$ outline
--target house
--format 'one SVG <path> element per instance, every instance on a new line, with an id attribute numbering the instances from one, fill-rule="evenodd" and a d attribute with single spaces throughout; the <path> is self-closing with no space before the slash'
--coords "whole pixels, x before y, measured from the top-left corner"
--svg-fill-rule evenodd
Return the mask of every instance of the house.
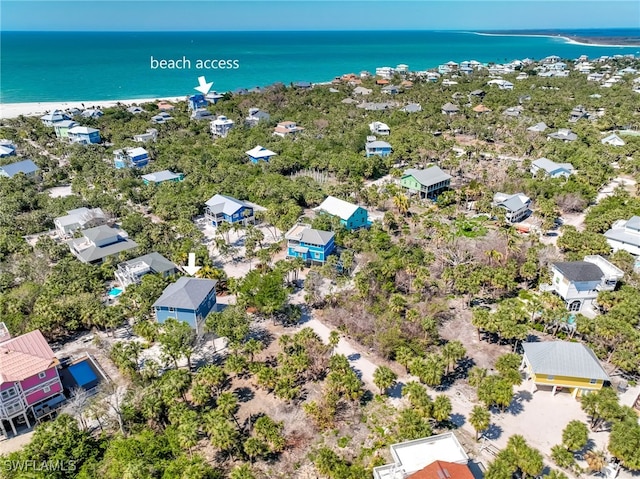
<path id="1" fill-rule="evenodd" d="M 399 93 L 400 92 L 400 88 L 398 86 L 394 85 L 387 85 L 380 89 L 383 94 L 395 95 Z"/>
<path id="2" fill-rule="evenodd" d="M 158 135 L 158 131 L 156 129 L 152 128 L 151 129 L 147 129 L 145 133 L 143 134 L 134 135 L 133 140 L 136 142 L 140 142 L 145 143 L 149 141 L 156 141 Z"/>
<path id="3" fill-rule="evenodd" d="M 495 193 L 493 200 L 493 206 L 504 209 L 505 211 L 505 218 L 508 223 L 516 223 L 527 217 L 531 212 L 529 208 L 531 202 L 530 198 L 522 193 L 518 193 L 511 195 L 503 193 Z"/>
<path id="4" fill-rule="evenodd" d="M 0 158 L 11 156 L 16 154 L 16 146 L 9 140 L 3 139 L 1 140 L 0 141 Z"/>
<path id="5" fill-rule="evenodd" d="M 211 121 L 210 125 L 210 129 L 211 133 L 215 136 L 224 138 L 228 135 L 229 131 L 233 128 L 234 124 L 233 120 L 229 119 L 223 115 L 219 115 L 216 119 Z"/>
<path id="6" fill-rule="evenodd" d="M 123 291 L 130 285 L 140 283 L 143 276 L 147 274 L 160 274 L 163 278 L 177 273 L 178 270 L 176 265 L 157 252 L 153 252 L 146 255 L 141 256 L 119 264 L 115 272 L 115 277 Z"/>
<path id="7" fill-rule="evenodd" d="M 68 210 L 67 215 L 55 218 L 54 223 L 57 233 L 60 238 L 67 238 L 72 236 L 76 231 L 103 225 L 107 223 L 107 217 L 101 208 L 95 208 L 91 209 L 84 207 Z"/>
<path id="8" fill-rule="evenodd" d="M 68 138 L 68 131 L 73 128 L 79 125 L 73 120 L 64 120 L 57 122 L 53 125 L 55 133 L 57 138 L 66 139 Z"/>
<path id="9" fill-rule="evenodd" d="M 537 132 L 543 132 L 547 129 L 547 125 L 543 122 L 542 122 L 537 123 L 537 124 L 527 128 L 528 131 Z"/>
<path id="10" fill-rule="evenodd" d="M 131 250 L 139 246 L 135 242 L 129 239 L 126 232 L 106 225 L 102 225 L 80 231 L 83 237 L 74 239 L 68 241 L 69 246 L 72 254 L 78 258 L 81 262 L 89 264 L 96 264 L 100 263 L 107 257 Z"/>
<path id="11" fill-rule="evenodd" d="M 183 181 L 184 177 L 184 173 L 175 173 L 169 170 L 161 170 L 163 171 L 155 172 L 150 174 L 142 175 L 142 180 L 145 185 L 153 184 L 155 185 L 160 184 L 166 182 L 179 182 Z"/>
<path id="12" fill-rule="evenodd" d="M 250 150 L 246 151 L 246 153 L 249 157 L 250 161 L 255 164 L 262 160 L 267 162 L 273 157 L 278 155 L 276 153 L 259 145 Z"/>
<path id="13" fill-rule="evenodd" d="M 205 99 L 210 103 L 215 105 L 217 102 L 224 98 L 224 95 L 219 93 L 215 91 L 211 91 L 205 95 Z"/>
<path id="14" fill-rule="evenodd" d="M 579 105 L 580 106 L 574 107 L 570 113 L 569 120 L 567 121 L 575 123 L 581 119 L 588 119 L 590 116 L 589 112 L 586 111 L 583 106 Z"/>
<path id="15" fill-rule="evenodd" d="M 611 228 L 603 234 L 614 252 L 620 250 L 624 250 L 636 256 L 640 256 L 640 216 L 634 216 L 627 220 L 621 220 L 614 222 Z"/>
<path id="16" fill-rule="evenodd" d="M 517 106 L 513 107 L 510 107 L 505 110 L 504 109 L 503 115 L 510 117 L 519 117 L 523 111 L 523 107 L 521 106 Z"/>
<path id="17" fill-rule="evenodd" d="M 311 88 L 312 86 L 311 82 L 305 81 L 296 81 L 298 82 L 294 82 L 292 86 L 296 89 L 300 89 L 307 90 Z"/>
<path id="18" fill-rule="evenodd" d="M 420 104 L 416 103 L 411 103 L 400 109 L 400 111 L 406 112 L 409 113 L 414 113 L 422 111 L 422 108 Z"/>
<path id="19" fill-rule="evenodd" d="M 480 104 L 473 107 L 473 111 L 480 115 L 481 114 L 483 114 L 491 112 L 492 110 L 482 104 Z"/>
<path id="20" fill-rule="evenodd" d="M 28 159 L 6 165 L 0 166 L 0 177 L 12 178 L 16 175 L 21 173 L 30 178 L 36 178 L 39 174 L 40 169 L 32 160 Z"/>
<path id="21" fill-rule="evenodd" d="M 263 111 L 257 108 L 250 108 L 248 117 L 245 120 L 245 124 L 250 127 L 256 126 L 260 122 L 267 122 L 271 119 L 270 114 Z"/>
<path id="22" fill-rule="evenodd" d="M 391 103 L 379 102 L 364 102 L 357 105 L 356 106 L 367 111 L 382 111 L 390 109 L 393 105 Z"/>
<path id="23" fill-rule="evenodd" d="M 44 125 L 50 127 L 55 125 L 55 123 L 66 120 L 70 120 L 71 118 L 59 110 L 55 110 L 51 112 L 44 115 L 40 118 L 43 124 Z"/>
<path id="24" fill-rule="evenodd" d="M 451 116 L 456 114 L 459 112 L 459 108 L 455 105 L 449 102 L 444 105 L 443 105 L 441 110 L 444 115 Z"/>
<path id="25" fill-rule="evenodd" d="M 436 462 L 440 462 L 447 467 L 451 467 L 451 472 L 459 473 L 458 469 L 447 465 L 449 464 L 462 465 L 466 467 L 469 457 L 452 431 L 441 434 L 395 444 L 389 446 L 393 463 L 387 465 L 375 467 L 373 471 L 373 479 L 379 479 L 414 478 L 413 474 Z M 466 476 L 454 477 L 450 475 L 442 475 L 428 476 L 428 479 L 471 479 Z M 417 478 L 426 477 L 418 475 Z"/>
<path id="26" fill-rule="evenodd" d="M 380 156 L 385 157 L 390 155 L 392 151 L 391 145 L 384 141 L 375 140 L 371 141 L 367 141 L 365 145 L 366 158 L 377 155 Z"/>
<path id="27" fill-rule="evenodd" d="M 547 139 L 557 139 L 562 140 L 566 142 L 575 141 L 577 138 L 577 134 L 573 133 L 570 129 L 565 129 L 563 128 L 554 133 L 547 135 Z"/>
<path id="28" fill-rule="evenodd" d="M 126 109 L 129 113 L 134 114 L 139 114 L 144 112 L 145 111 L 142 107 L 138 106 L 131 106 Z"/>
<path id="29" fill-rule="evenodd" d="M 485 97 L 486 93 L 484 90 L 478 89 L 473 91 L 468 95 L 473 96 L 482 99 Z"/>
<path id="30" fill-rule="evenodd" d="M 459 479 L 474 479 L 474 475 L 470 469 L 466 464 L 460 464 L 444 461 L 435 461 L 407 477 L 407 479 Z"/>
<path id="31" fill-rule="evenodd" d="M 298 133 L 304 130 L 304 128 L 297 126 L 296 122 L 290 121 L 285 121 L 277 124 L 277 125 L 274 129 L 273 135 L 279 136 L 283 138 L 287 137 L 294 136 Z"/>
<path id="32" fill-rule="evenodd" d="M 157 105 L 158 109 L 163 112 L 170 111 L 174 110 L 174 105 L 169 102 L 165 101 L 161 101 L 157 103 Z"/>
<path id="33" fill-rule="evenodd" d="M 389 79 L 392 78 L 393 74 L 395 73 L 395 69 L 391 67 L 377 67 L 376 70 L 375 75 L 381 77 L 385 79 Z"/>
<path id="34" fill-rule="evenodd" d="M 526 373 L 527 380 L 531 381 L 531 391 L 534 392 L 538 389 L 550 389 L 554 395 L 559 391 L 567 390 L 574 398 L 602 389 L 604 382 L 610 380 L 599 361 L 591 349 L 581 343 L 564 341 L 546 341 L 544 342 L 526 342 L 522 344 L 524 352 L 521 369 Z"/>
<path id="35" fill-rule="evenodd" d="M 213 117 L 213 115 L 209 110 L 205 109 L 196 109 L 198 110 L 193 110 L 190 116 L 191 119 L 198 120 L 206 119 L 209 120 Z"/>
<path id="36" fill-rule="evenodd" d="M 583 261 L 577 261 L 553 263 L 551 267 L 552 279 L 552 285 L 542 285 L 541 290 L 554 292 L 564 300 L 569 311 L 576 312 L 591 309 L 600 291 L 613 291 L 624 274 L 621 270 L 599 255 L 591 255 L 585 257 Z"/>
<path id="37" fill-rule="evenodd" d="M 558 163 L 543 157 L 532 162 L 530 171 L 534 176 L 541 172 L 552 178 L 564 177 L 567 178 L 574 172 L 574 166 L 570 163 Z"/>
<path id="38" fill-rule="evenodd" d="M 302 258 L 305 262 L 314 264 L 323 264 L 327 259 L 335 250 L 334 233 L 330 232 L 313 229 L 307 224 L 296 224 L 284 235 L 287 242 L 287 258 Z"/>
<path id="39" fill-rule="evenodd" d="M 181 277 L 175 282 L 166 287 L 161 296 L 152 304 L 157 323 L 163 324 L 167 319 L 171 318 L 188 323 L 195 331 L 197 335 L 203 333 L 204 321 L 209 314 L 216 309 L 216 280 L 200 278 Z"/>
<path id="40" fill-rule="evenodd" d="M 208 106 L 208 102 L 204 94 L 195 94 L 197 95 L 192 95 L 187 98 L 188 110 L 197 110 L 204 109 Z"/>
<path id="41" fill-rule="evenodd" d="M 147 150 L 141 147 L 136 147 L 134 148 L 127 148 L 114 151 L 114 164 L 116 169 L 128 168 L 130 167 L 137 168 L 141 168 L 147 165 L 150 158 Z"/>
<path id="42" fill-rule="evenodd" d="M 440 169 L 438 166 L 433 165 L 425 169 L 409 169 L 404 172 L 400 180 L 400 184 L 403 188 L 407 189 L 409 193 L 413 194 L 418 193 L 420 198 L 435 198 L 443 191 L 449 188 L 450 184 L 451 176 Z"/>
<path id="43" fill-rule="evenodd" d="M 173 119 L 173 118 L 170 114 L 165 111 L 163 111 L 158 114 L 154 116 L 150 119 L 152 123 L 159 124 L 160 124 L 164 123 Z"/>
<path id="44" fill-rule="evenodd" d="M 0 429 L 5 436 L 7 432 L 3 422 L 8 422 L 13 434 L 17 435 L 15 419 L 20 418 L 31 428 L 30 416 L 37 420 L 42 416 L 38 414 L 39 409 L 54 407 L 64 402 L 63 389 L 57 367 L 59 362 L 41 332 L 37 330 L 12 338 L 5 324 L 0 322 L 0 396 Z"/>
<path id="45" fill-rule="evenodd" d="M 510 82 L 502 79 L 495 79 L 487 82 L 488 85 L 497 85 L 499 89 L 504 90 L 512 90 L 514 85 Z"/>
<path id="46" fill-rule="evenodd" d="M 97 144 L 101 142 L 100 133 L 98 129 L 82 126 L 74 126 L 67 131 L 67 136 L 70 142 L 73 143 L 85 145 L 90 144 Z"/>
<path id="47" fill-rule="evenodd" d="M 613 133 L 606 137 L 601 140 L 602 145 L 603 144 L 608 144 L 614 146 L 623 146 L 626 144 L 617 134 Z"/>
<path id="48" fill-rule="evenodd" d="M 354 230 L 368 226 L 368 212 L 364 208 L 332 196 L 328 196 L 318 207 L 314 208 L 315 211 L 335 217 L 339 218 L 342 225 L 348 230 Z"/>
<path id="49" fill-rule="evenodd" d="M 221 222 L 236 223 L 242 222 L 245 225 L 250 222 L 254 223 L 254 206 L 241 200 L 236 199 L 225 195 L 216 194 L 205 203 L 206 207 L 205 212 L 205 219 L 210 222 L 216 228 Z"/>
<path id="50" fill-rule="evenodd" d="M 374 122 L 368 125 L 371 132 L 372 133 L 381 135 L 386 136 L 390 134 L 390 129 L 388 125 L 384 123 L 377 121 Z"/>
<path id="51" fill-rule="evenodd" d="M 104 114 L 101 110 L 97 109 L 87 109 L 83 111 L 80 113 L 80 117 L 89 119 L 91 118 L 96 119 L 102 117 Z"/>
<path id="52" fill-rule="evenodd" d="M 355 95 L 368 95 L 372 93 L 372 90 L 361 86 L 357 86 L 359 87 L 354 88 L 353 93 Z"/>

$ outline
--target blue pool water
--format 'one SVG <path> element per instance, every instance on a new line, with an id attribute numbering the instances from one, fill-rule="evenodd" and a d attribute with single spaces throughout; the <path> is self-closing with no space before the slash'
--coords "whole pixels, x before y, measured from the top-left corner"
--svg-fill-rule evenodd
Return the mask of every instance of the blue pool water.
<path id="1" fill-rule="evenodd" d="M 108 295 L 113 298 L 117 297 L 123 293 L 123 290 L 119 288 L 113 288 L 109 291 Z"/>
<path id="2" fill-rule="evenodd" d="M 92 387 L 94 386 L 90 383 L 97 383 L 98 379 L 96 375 L 89 365 L 87 361 L 83 361 L 68 367 L 68 369 L 78 386 L 85 387 L 87 386 Z"/>

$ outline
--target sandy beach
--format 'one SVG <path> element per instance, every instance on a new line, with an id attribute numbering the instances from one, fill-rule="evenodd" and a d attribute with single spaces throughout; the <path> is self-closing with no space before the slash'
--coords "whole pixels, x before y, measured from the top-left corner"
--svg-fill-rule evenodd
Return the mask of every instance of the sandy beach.
<path id="1" fill-rule="evenodd" d="M 530 37 L 544 37 L 560 39 L 570 44 L 587 46 L 592 47 L 623 47 L 640 46 L 640 43 L 634 41 L 629 43 L 620 44 L 606 43 L 598 43 L 599 39 L 582 38 L 578 37 L 573 38 L 558 34 L 534 33 L 501 33 L 479 32 L 467 32 L 474 34 L 484 36 L 507 36 Z"/>
<path id="2" fill-rule="evenodd" d="M 151 102 L 155 102 L 160 100 L 167 101 L 184 101 L 187 96 L 179 97 L 146 98 L 142 99 L 108 100 L 84 101 L 45 102 L 23 103 L 6 103 L 0 104 L 0 119 L 15 118 L 21 115 L 29 116 L 42 115 L 54 110 L 66 110 L 72 108 L 86 109 L 97 108 L 106 108 L 121 105 L 128 106 Z"/>

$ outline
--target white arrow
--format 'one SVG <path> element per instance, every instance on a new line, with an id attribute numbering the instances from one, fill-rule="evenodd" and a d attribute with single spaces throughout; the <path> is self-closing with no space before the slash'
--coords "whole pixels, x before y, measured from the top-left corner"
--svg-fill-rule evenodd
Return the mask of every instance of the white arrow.
<path id="1" fill-rule="evenodd" d="M 209 91 L 213 85 L 213 82 L 206 82 L 205 76 L 200 76 L 199 78 L 198 76 L 199 86 L 193 88 L 200 92 L 204 95 L 207 95 Z"/>
<path id="2" fill-rule="evenodd" d="M 193 253 L 189 253 L 188 260 L 188 265 L 184 267 L 184 269 L 187 273 L 188 274 L 192 276 L 196 274 L 201 268 L 201 267 L 195 265 L 195 253 L 191 252 Z"/>

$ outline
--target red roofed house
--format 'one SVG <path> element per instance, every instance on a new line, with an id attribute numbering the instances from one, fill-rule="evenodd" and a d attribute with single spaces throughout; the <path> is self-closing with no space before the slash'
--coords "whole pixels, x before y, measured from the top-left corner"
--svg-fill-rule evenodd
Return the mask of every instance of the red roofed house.
<path id="1" fill-rule="evenodd" d="M 4 420 L 8 422 L 15 435 L 16 433 L 14 419 L 22 417 L 29 427 L 32 427 L 27 414 L 32 412 L 32 417 L 36 417 L 33 407 L 38 407 L 45 403 L 61 402 L 64 398 L 62 385 L 57 368 L 59 362 L 55 355 L 40 331 L 36 330 L 11 339 L 4 323 L 0 323 L 0 430 L 6 435 Z"/>
<path id="2" fill-rule="evenodd" d="M 422 469 L 407 477 L 407 479 L 474 479 L 472 472 L 466 464 L 460 464 L 443 461 L 435 461 Z"/>

